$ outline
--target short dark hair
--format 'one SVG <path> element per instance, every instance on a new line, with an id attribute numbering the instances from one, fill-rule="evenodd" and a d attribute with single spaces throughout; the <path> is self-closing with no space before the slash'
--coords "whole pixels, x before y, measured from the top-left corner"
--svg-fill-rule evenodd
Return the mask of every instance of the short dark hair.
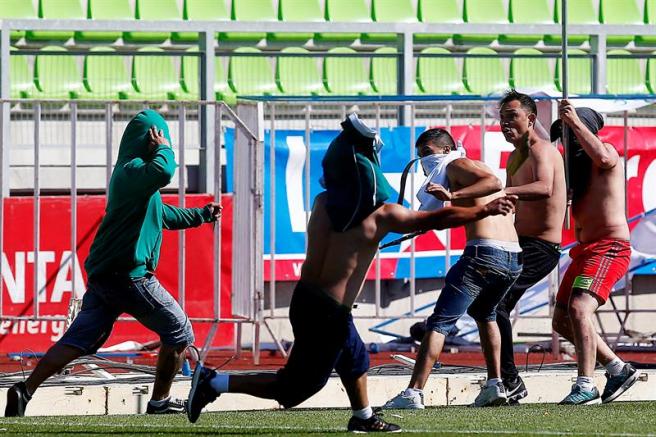
<path id="1" fill-rule="evenodd" d="M 499 102 L 499 107 L 503 107 L 502 106 L 513 101 L 519 101 L 522 108 L 530 114 L 535 114 L 537 117 L 537 107 L 532 97 L 528 95 L 519 92 L 514 89 L 511 89 L 505 93 Z"/>
<path id="2" fill-rule="evenodd" d="M 431 128 L 423 132 L 418 138 L 416 142 L 415 147 L 420 147 L 426 144 L 433 144 L 437 146 L 448 146 L 452 150 L 456 150 L 456 145 L 452 137 L 449 132 L 444 129 L 440 128 Z"/>

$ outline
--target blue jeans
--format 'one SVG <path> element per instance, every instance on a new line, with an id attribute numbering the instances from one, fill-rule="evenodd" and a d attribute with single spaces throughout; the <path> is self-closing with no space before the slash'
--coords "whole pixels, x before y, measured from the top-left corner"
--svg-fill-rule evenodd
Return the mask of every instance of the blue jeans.
<path id="1" fill-rule="evenodd" d="M 467 246 L 459 260 L 448 272 L 445 281 L 445 285 L 438 299 L 433 313 L 427 320 L 427 330 L 432 330 L 447 336 L 453 329 L 460 318 L 466 312 L 477 322 L 496 321 L 496 308 L 522 272 L 522 254 L 482 245 L 484 246 Z"/>
<path id="2" fill-rule="evenodd" d="M 144 326 L 158 334 L 162 343 L 171 346 L 182 346 L 192 344 L 195 339 L 190 321 L 176 300 L 164 289 L 154 275 L 138 278 L 131 278 L 116 274 L 109 274 L 105 276 L 90 278 L 83 298 L 81 310 L 58 343 L 75 347 L 82 350 L 86 355 L 95 353 L 108 338 L 117 319 L 123 312 L 132 316 Z"/>

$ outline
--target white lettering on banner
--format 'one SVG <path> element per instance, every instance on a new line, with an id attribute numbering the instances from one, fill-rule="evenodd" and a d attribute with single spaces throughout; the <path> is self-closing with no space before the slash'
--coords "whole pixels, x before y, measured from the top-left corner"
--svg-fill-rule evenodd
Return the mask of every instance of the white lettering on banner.
<path id="1" fill-rule="evenodd" d="M 12 303 L 17 304 L 25 303 L 25 284 L 26 280 L 25 267 L 25 262 L 34 263 L 34 252 L 17 251 L 14 256 L 15 261 L 13 274 L 6 253 L 2 253 L 2 277 Z M 63 293 L 73 291 L 71 275 L 73 257 L 71 255 L 71 251 L 63 251 L 60 260 L 50 302 L 62 302 Z M 40 251 L 39 256 L 37 282 L 40 293 L 39 302 L 48 302 L 44 289 L 47 281 L 47 264 L 55 261 L 55 251 Z M 79 260 L 75 255 L 75 273 L 76 297 L 80 298 L 83 294 L 85 289 L 83 276 Z"/>
<path id="2" fill-rule="evenodd" d="M 303 262 L 293 262 L 292 265 L 293 270 L 294 274 L 296 277 L 300 277 Z"/>
<path id="3" fill-rule="evenodd" d="M 656 184 L 656 160 L 653 160 L 649 165 L 643 177 L 642 190 L 642 195 L 643 207 L 646 212 L 652 209 L 656 208 L 656 196 L 653 195 L 653 191 Z"/>
<path id="4" fill-rule="evenodd" d="M 286 138 L 289 154 L 285 171 L 285 184 L 287 192 L 287 200 L 292 232 L 306 232 L 306 217 L 304 203 L 304 195 L 303 172 L 305 164 L 306 152 L 306 147 L 303 136 L 288 136 Z"/>
<path id="5" fill-rule="evenodd" d="M 511 152 L 514 150 L 514 146 L 506 141 L 502 133 L 500 132 L 485 132 L 484 137 L 484 145 L 482 148 L 482 160 L 486 165 L 490 167 L 497 177 L 505 184 L 506 178 L 506 169 L 501 167 L 501 156 L 503 152 Z"/>
<path id="6" fill-rule="evenodd" d="M 5 283 L 10 299 L 14 303 L 25 303 L 25 252 L 16 252 L 15 254 L 15 275 L 13 275 L 8 262 L 7 256 L 3 252 L 1 257 L 2 267 L 2 278 L 0 278 Z"/>
<path id="7" fill-rule="evenodd" d="M 16 321 L 7 320 L 0 322 L 0 335 L 17 334 L 37 335 L 50 334 L 50 340 L 54 342 L 59 340 L 62 336 L 64 332 L 65 322 L 52 320 L 48 321 L 20 320 Z"/>

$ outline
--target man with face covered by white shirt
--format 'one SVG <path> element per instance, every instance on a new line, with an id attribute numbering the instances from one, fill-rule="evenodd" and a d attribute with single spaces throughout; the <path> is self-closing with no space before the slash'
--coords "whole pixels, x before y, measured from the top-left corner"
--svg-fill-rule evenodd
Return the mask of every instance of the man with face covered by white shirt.
<path id="1" fill-rule="evenodd" d="M 467 312 L 477 323 L 487 367 L 488 379 L 475 401 L 474 406 L 493 406 L 507 404 L 507 399 L 500 372 L 500 336 L 496 318 L 496 308 L 522 271 L 521 251 L 511 215 L 487 218 L 465 225 L 467 242 L 463 254 L 458 261 L 448 272 L 433 313 L 426 321 L 426 333 L 423 338 L 408 388 L 385 404 L 383 408 L 424 409 L 422 391 L 433 367 L 443 348 L 446 338 L 454 329 L 457 321 Z M 473 206 L 486 203 L 493 199 L 504 195 L 501 182 L 484 163 L 464 157 L 447 131 L 435 128 L 427 130 L 419 136 L 415 147 L 427 179 L 417 196 L 422 205 L 420 209 L 431 210 L 443 207 L 445 201 L 449 201 L 455 206 Z"/>

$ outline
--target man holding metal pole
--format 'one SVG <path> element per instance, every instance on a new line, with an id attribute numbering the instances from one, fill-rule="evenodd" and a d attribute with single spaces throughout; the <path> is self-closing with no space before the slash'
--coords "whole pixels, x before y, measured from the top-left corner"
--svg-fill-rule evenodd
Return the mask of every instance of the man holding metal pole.
<path id="1" fill-rule="evenodd" d="M 538 135 L 535 129 L 537 121 L 537 107 L 531 96 L 511 90 L 500 100 L 500 124 L 505 139 L 515 147 L 508 161 L 505 193 L 517 195 L 519 199 L 516 210 L 515 224 L 523 254 L 523 271 L 518 279 L 497 308 L 497 322 L 501 336 L 501 374 L 510 404 L 529 395 L 514 363 L 513 335 L 510 314 L 525 292 L 540 281 L 558 266 L 560 255 L 560 246 L 566 206 L 566 186 L 562 156 L 552 144 Z"/>
<path id="2" fill-rule="evenodd" d="M 380 241 L 390 232 L 406 233 L 422 230 L 448 228 L 496 215 L 508 216 L 512 212 L 516 198 L 512 196 L 497 196 L 489 201 L 466 207 L 448 207 L 429 212 L 409 210 L 400 205 L 385 203 L 391 190 L 379 166 L 376 132 L 364 125 L 354 113 L 342 123 L 343 130 L 332 142 L 322 162 L 324 192 L 316 196 L 308 225 L 308 244 L 306 258 L 290 304 L 290 320 L 295 337 L 294 346 L 285 366 L 276 373 L 236 374 L 221 373 L 198 364 L 193 376 L 187 411 L 190 422 L 197 422 L 203 408 L 224 393 L 242 393 L 278 401 L 285 408 L 294 407 L 319 391 L 327 382 L 334 368 L 340 377 L 351 404 L 352 413 L 347 430 L 355 432 L 393 432 L 401 430 L 398 425 L 386 423 L 370 407 L 367 394 L 368 353 L 353 323 L 351 309 L 362 288 Z"/>
<path id="3" fill-rule="evenodd" d="M 597 133 L 603 126 L 603 117 L 591 108 L 574 108 L 568 100 L 564 99 L 559 104 L 559 119 L 551 127 L 552 142 L 566 135 L 568 163 L 570 170 L 569 179 L 576 238 L 579 244 L 570 251 L 572 261 L 561 283 L 557 296 L 552 328 L 575 345 L 578 368 L 578 376 L 570 394 L 560 404 L 585 405 L 612 401 L 633 385 L 639 378 L 636 369 L 625 363 L 614 353 L 597 333 L 593 319 L 596 310 L 606 302 L 615 283 L 626 274 L 629 267 L 631 252 L 629 228 L 625 214 L 624 170 L 615 147 L 599 140 Z M 597 359 L 606 369 L 607 384 L 601 396 L 592 379 Z"/>

